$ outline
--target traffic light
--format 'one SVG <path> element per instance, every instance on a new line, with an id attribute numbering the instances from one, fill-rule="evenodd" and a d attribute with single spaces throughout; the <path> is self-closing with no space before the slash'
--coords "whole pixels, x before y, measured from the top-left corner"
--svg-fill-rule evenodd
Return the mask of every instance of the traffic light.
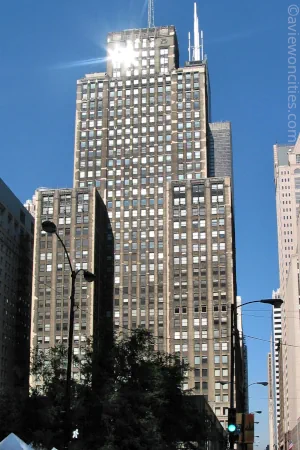
<path id="1" fill-rule="evenodd" d="M 236 409 L 234 408 L 229 408 L 228 411 L 228 430 L 230 434 L 235 434 L 237 430 L 236 417 Z"/>

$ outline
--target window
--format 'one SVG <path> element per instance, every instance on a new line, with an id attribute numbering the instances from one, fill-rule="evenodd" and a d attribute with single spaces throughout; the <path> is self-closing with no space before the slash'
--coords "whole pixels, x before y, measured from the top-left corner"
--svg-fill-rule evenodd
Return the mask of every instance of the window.
<path id="1" fill-rule="evenodd" d="M 228 369 L 226 368 L 227 369 L 222 369 L 222 376 L 224 377 L 228 377 Z"/>
<path id="2" fill-rule="evenodd" d="M 196 391 L 200 391 L 200 382 L 195 382 L 195 389 Z"/>

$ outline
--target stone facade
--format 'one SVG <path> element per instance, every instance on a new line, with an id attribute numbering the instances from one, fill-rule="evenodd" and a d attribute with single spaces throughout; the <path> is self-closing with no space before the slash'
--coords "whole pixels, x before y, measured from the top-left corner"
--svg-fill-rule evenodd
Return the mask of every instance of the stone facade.
<path id="1" fill-rule="evenodd" d="M 107 327 L 112 321 L 113 244 L 113 239 L 105 206 L 95 188 L 67 189 L 37 191 L 36 196 L 36 223 L 34 241 L 34 277 L 32 299 L 32 308 L 31 345 L 32 349 L 37 346 L 41 349 L 46 349 L 60 343 L 68 343 L 69 317 L 69 301 L 71 286 L 71 272 L 63 247 L 55 234 L 47 234 L 42 229 L 42 222 L 48 220 L 56 224 L 58 234 L 64 243 L 69 254 L 73 270 L 87 270 L 95 274 L 96 278 L 93 283 L 88 283 L 80 272 L 76 278 L 74 341 L 74 354 L 81 355 L 81 347 L 88 337 L 95 336 L 101 321 L 107 321 Z M 79 372 L 74 369 L 74 378 L 79 377 Z"/>
<path id="2" fill-rule="evenodd" d="M 32 263 L 34 219 L 4 182 L 0 178 L 0 324 L 0 389 L 18 387 L 26 389 L 28 386 L 30 353 L 29 349 L 30 337 L 30 319 L 32 276 Z"/>
<path id="3" fill-rule="evenodd" d="M 189 341 L 184 337 L 174 340 L 174 323 L 179 320 L 172 297 L 173 285 L 172 274 L 174 263 L 170 258 L 172 235 L 172 223 L 176 222 L 170 209 L 171 187 L 175 181 L 184 187 L 189 183 L 204 183 L 208 205 L 217 198 L 225 211 L 221 231 L 227 232 L 226 238 L 216 230 L 211 230 L 212 213 L 207 210 L 207 225 L 197 231 L 199 237 L 193 241 L 191 234 L 185 245 L 187 254 L 194 244 L 198 246 L 198 284 L 201 279 L 201 270 L 207 270 L 208 276 L 212 276 L 212 260 L 201 261 L 202 232 L 207 234 L 207 252 L 211 253 L 212 233 L 217 232 L 216 244 L 227 245 L 225 239 L 230 241 L 230 267 L 222 273 L 215 274 L 215 300 L 228 309 L 217 312 L 220 322 L 229 316 L 230 306 L 234 301 L 235 265 L 231 260 L 234 256 L 233 218 L 230 179 L 209 180 L 208 156 L 209 90 L 207 61 L 191 62 L 179 68 L 179 54 L 175 27 L 128 30 L 107 34 L 107 69 L 105 73 L 89 74 L 77 82 L 74 176 L 75 188 L 96 187 L 106 203 L 115 239 L 115 267 L 114 324 L 115 330 L 124 333 L 137 327 L 147 327 L 156 338 L 158 349 L 172 351 L 180 344 L 182 355 L 194 364 L 195 356 L 204 358 L 204 343 L 208 346 L 208 360 L 203 370 L 197 362 L 197 374 L 186 380 L 185 387 L 196 387 L 214 406 L 223 426 L 225 426 L 228 403 L 228 388 L 215 384 L 214 377 L 228 379 L 229 337 L 223 339 L 216 337 L 216 344 L 223 345 L 216 354 L 212 341 L 199 334 L 195 341 L 192 337 L 195 318 L 202 324 L 200 289 L 197 307 L 182 286 L 178 301 L 190 314 L 180 320 L 188 320 Z M 202 286 L 203 303 L 207 305 L 208 321 L 213 317 L 212 278 L 207 278 L 206 300 Z M 189 280 L 182 261 L 179 277 L 185 283 L 191 283 L 191 273 Z M 210 194 L 211 185 L 222 185 L 223 194 Z M 194 218 L 199 227 L 205 217 L 199 216 Z M 186 218 L 186 225 L 192 226 L 192 216 Z M 195 354 L 195 348 L 203 344 L 203 348 Z M 215 364 L 215 356 L 224 361 Z M 203 332 L 213 333 L 203 325 Z M 187 258 L 182 250 L 179 259 Z M 217 149 L 221 159 L 221 143 Z M 221 370 L 220 375 L 215 374 L 215 369 Z M 230 327 L 228 320 L 223 328 Z M 218 198 L 223 196 L 223 206 Z"/>

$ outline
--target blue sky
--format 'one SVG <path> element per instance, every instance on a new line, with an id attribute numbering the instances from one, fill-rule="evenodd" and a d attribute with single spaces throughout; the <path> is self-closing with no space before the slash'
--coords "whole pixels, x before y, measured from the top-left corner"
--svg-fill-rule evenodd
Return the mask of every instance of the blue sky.
<path id="1" fill-rule="evenodd" d="M 101 64 L 81 66 L 73 62 L 105 57 L 104 45 L 107 31 L 147 26 L 146 6 L 144 0 L 111 0 L 107 2 L 97 0 L 53 0 L 49 2 L 33 0 L 12 0 L 1 3 L 0 25 L 1 91 L 1 105 L 0 114 L 2 133 L 0 157 L 0 175 L 22 201 L 30 198 L 37 186 L 64 187 L 72 185 L 76 80 L 86 73 L 104 70 Z M 206 52 L 208 56 L 212 98 L 212 120 L 228 120 L 232 121 L 234 160 L 238 290 L 244 301 L 248 301 L 269 296 L 278 285 L 278 275 L 272 145 L 276 142 L 283 143 L 287 141 L 287 11 L 288 3 L 280 0 L 253 0 L 247 3 L 236 0 L 203 0 L 198 2 L 200 25 L 204 31 Z M 178 33 L 181 65 L 187 58 L 187 33 L 193 28 L 193 0 L 155 0 L 155 25 L 175 25 Z M 255 306 L 244 309 L 245 334 L 269 340 L 271 326 L 270 309 Z M 249 382 L 266 380 L 267 356 L 269 346 L 267 342 L 248 339 L 249 359 Z M 264 410 L 255 434 L 261 435 L 259 448 L 264 449 L 268 442 L 267 388 L 253 385 L 250 389 L 250 408 Z"/>

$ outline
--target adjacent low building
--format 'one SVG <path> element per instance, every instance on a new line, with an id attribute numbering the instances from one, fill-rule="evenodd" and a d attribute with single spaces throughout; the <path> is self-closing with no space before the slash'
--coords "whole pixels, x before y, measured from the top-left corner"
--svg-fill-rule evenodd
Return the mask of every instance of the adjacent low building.
<path id="1" fill-rule="evenodd" d="M 82 274 L 78 273 L 76 281 L 74 340 L 74 354 L 80 355 L 85 341 L 91 336 L 98 337 L 98 331 L 112 333 L 113 257 L 113 238 L 106 208 L 99 194 L 94 187 L 74 189 L 43 190 L 36 193 L 36 224 L 34 240 L 34 278 L 32 300 L 32 316 L 31 347 L 45 349 L 60 343 L 68 343 L 69 317 L 69 299 L 71 291 L 71 274 L 70 267 L 63 248 L 59 240 L 55 234 L 47 234 L 42 229 L 43 221 L 49 220 L 55 223 L 57 227 L 57 233 L 64 243 L 69 254 L 73 270 L 88 270 L 96 276 L 94 283 L 88 283 Z M 73 367 L 75 380 L 80 374 Z"/>
<path id="2" fill-rule="evenodd" d="M 29 372 L 30 316 L 32 279 L 32 264 L 34 219 L 1 178 L 0 180 L 0 389 L 7 389 L 17 387 L 26 389 L 28 385 Z"/>
<path id="3" fill-rule="evenodd" d="M 227 121 L 228 122 L 217 122 L 208 124 L 208 141 L 209 145 L 208 162 L 208 176 L 213 177 L 233 177 L 232 156 L 232 144 L 231 127 L 231 123 Z"/>
<path id="4" fill-rule="evenodd" d="M 165 252 L 167 256 L 164 282 L 168 291 L 168 301 L 165 305 L 165 315 L 169 324 L 170 338 L 167 343 L 167 350 L 172 353 L 180 353 L 193 369 L 186 381 L 186 388 L 195 388 L 195 392 L 203 395 L 213 407 L 222 425 L 225 426 L 229 404 L 230 368 L 230 338 L 231 332 L 230 311 L 236 300 L 235 254 L 231 188 L 231 179 L 228 177 L 186 181 L 173 181 L 167 185 L 166 193 Z M 237 407 L 241 408 L 244 395 L 242 381 L 243 377 L 242 364 L 242 345 L 236 350 L 236 375 Z"/>

